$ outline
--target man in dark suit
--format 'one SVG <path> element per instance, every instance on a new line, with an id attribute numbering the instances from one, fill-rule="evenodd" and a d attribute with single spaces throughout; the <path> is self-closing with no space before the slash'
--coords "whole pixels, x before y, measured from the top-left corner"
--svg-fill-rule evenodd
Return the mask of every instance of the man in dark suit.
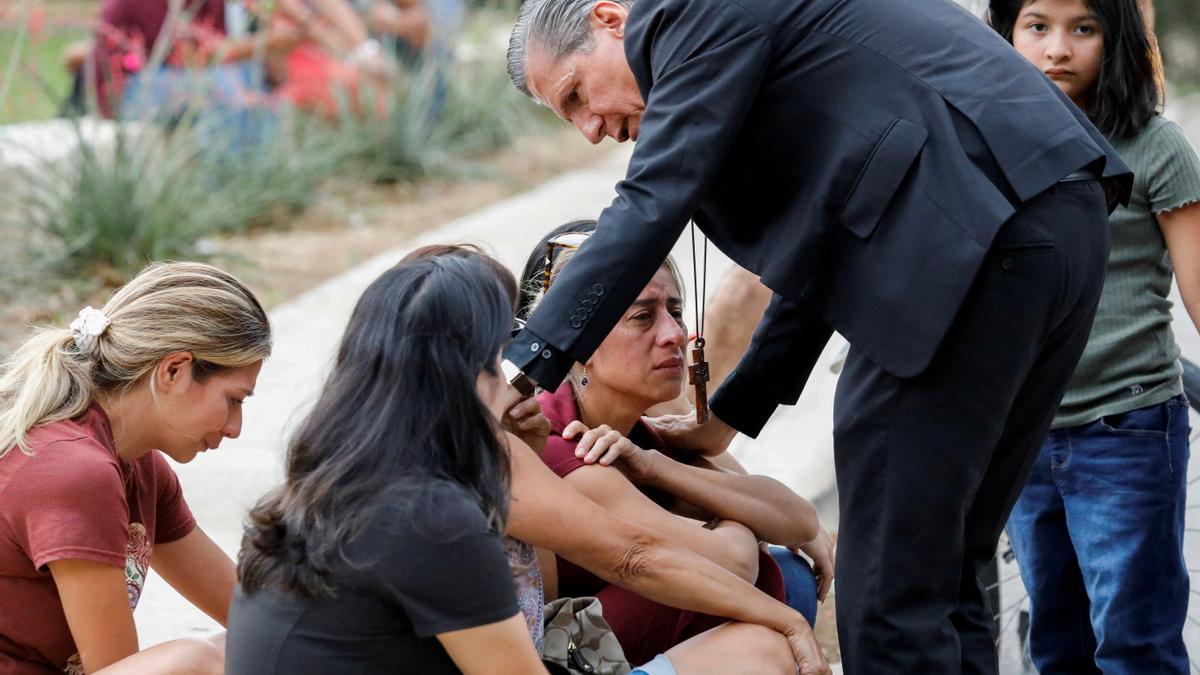
<path id="1" fill-rule="evenodd" d="M 1107 258 L 1107 206 L 1128 197 L 1132 178 L 1111 147 L 1055 87 L 977 19 L 945 0 L 526 0 L 509 43 L 509 72 L 517 88 L 553 109 L 595 143 L 606 137 L 639 141 L 617 198 L 504 356 L 511 383 L 555 387 L 574 361 L 585 362 L 659 266 L 690 218 L 738 264 L 758 274 L 774 295 L 749 349 L 710 403 L 716 418 L 704 427 L 664 418 L 657 425 L 680 442 L 720 444 L 736 432 L 757 435 L 778 404 L 794 404 L 832 329 L 852 343 L 835 401 L 835 454 L 841 505 L 837 610 L 843 662 L 848 673 L 996 673 L 991 617 L 976 574 L 988 560 L 1088 336 Z"/>

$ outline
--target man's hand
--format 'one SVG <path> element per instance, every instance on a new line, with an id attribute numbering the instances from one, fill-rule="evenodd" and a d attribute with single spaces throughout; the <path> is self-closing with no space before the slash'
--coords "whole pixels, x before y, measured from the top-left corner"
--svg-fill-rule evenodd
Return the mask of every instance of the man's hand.
<path id="1" fill-rule="evenodd" d="M 791 648 L 796 661 L 799 675 L 831 675 L 832 672 L 818 644 L 810 625 L 801 616 L 798 621 L 783 632 Z"/>
<path id="2" fill-rule="evenodd" d="M 502 426 L 505 430 L 511 432 L 532 448 L 536 453 L 541 454 L 544 450 L 551 427 L 549 420 L 543 414 L 539 403 L 535 398 L 531 397 L 520 401 L 508 408 L 503 417 Z M 512 392 L 517 391 L 510 386 Z"/>
<path id="3" fill-rule="evenodd" d="M 705 455 L 710 456 L 718 455 L 726 451 L 729 445 L 736 436 L 737 431 L 710 412 L 709 421 L 703 424 L 697 424 L 694 414 L 677 415 L 669 414 L 651 418 L 642 418 L 671 445 L 675 448 L 696 450 Z"/>
<path id="4" fill-rule="evenodd" d="M 579 439 L 576 446 L 575 455 L 587 464 L 599 463 L 605 467 L 616 463 L 621 470 L 634 481 L 640 481 L 650 475 L 653 461 L 651 453 L 635 445 L 625 436 L 607 425 L 603 425 L 591 430 L 581 421 L 577 420 L 570 423 L 563 431 L 563 438 L 568 440 Z"/>
<path id="5" fill-rule="evenodd" d="M 835 576 L 836 546 L 832 538 L 823 526 L 821 527 L 818 535 L 813 541 L 798 548 L 793 548 L 794 551 L 801 551 L 813 560 L 813 571 L 818 583 L 817 598 L 820 602 L 824 602 L 831 587 Z"/>

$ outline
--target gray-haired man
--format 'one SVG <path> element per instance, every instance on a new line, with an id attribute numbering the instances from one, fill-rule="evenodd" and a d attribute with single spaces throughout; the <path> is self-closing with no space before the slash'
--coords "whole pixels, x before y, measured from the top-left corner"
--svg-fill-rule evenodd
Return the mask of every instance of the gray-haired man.
<path id="1" fill-rule="evenodd" d="M 661 263 L 690 217 L 736 262 L 759 275 L 775 294 L 748 352 L 711 401 L 715 419 L 701 428 L 675 419 L 658 423 L 678 443 L 699 447 L 728 443 L 735 429 L 756 436 L 777 405 L 794 403 L 832 329 L 852 342 L 835 403 L 835 450 L 841 505 L 838 611 L 843 662 L 848 673 L 995 673 L 990 614 L 976 575 L 995 550 L 996 541 L 1089 334 L 1107 255 L 1106 189 L 1127 200 L 1132 178 L 1113 150 L 1070 101 L 987 27 L 946 0 L 526 0 L 511 37 L 508 67 L 515 85 L 577 126 L 590 139 L 639 140 L 627 173 L 598 227 L 505 354 L 520 383 L 554 387 L 574 361 L 585 361 Z"/>

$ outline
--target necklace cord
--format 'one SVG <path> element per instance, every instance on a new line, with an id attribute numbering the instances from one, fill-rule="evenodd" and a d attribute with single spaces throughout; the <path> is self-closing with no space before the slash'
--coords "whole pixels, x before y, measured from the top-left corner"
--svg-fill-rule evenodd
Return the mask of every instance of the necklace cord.
<path id="1" fill-rule="evenodd" d="M 701 293 L 697 301 L 701 312 L 700 317 L 699 330 L 701 336 L 705 333 L 706 304 L 707 294 L 707 267 L 708 239 L 705 234 L 703 246 L 703 259 L 701 283 Z"/>
<path id="2" fill-rule="evenodd" d="M 699 289 L 698 280 L 698 273 L 696 249 L 696 229 L 694 221 L 690 223 L 692 260 L 693 274 L 693 293 L 697 300 L 694 304 L 695 329 L 698 338 L 702 333 L 702 328 L 700 324 L 700 311 L 698 297 L 695 296 Z"/>

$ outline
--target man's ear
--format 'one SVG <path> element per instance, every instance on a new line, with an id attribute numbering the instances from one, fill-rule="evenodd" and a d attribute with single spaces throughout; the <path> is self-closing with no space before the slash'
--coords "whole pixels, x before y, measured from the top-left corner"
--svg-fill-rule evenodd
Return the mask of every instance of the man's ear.
<path id="1" fill-rule="evenodd" d="M 155 385 L 160 392 L 168 391 L 185 379 L 191 379 L 191 370 L 194 358 L 190 352 L 181 351 L 169 354 L 161 359 L 154 372 L 155 380 Z"/>
<path id="2" fill-rule="evenodd" d="M 627 7 L 611 0 L 599 0 L 593 7 L 590 16 L 590 23 L 593 29 L 600 29 L 608 32 L 618 39 L 623 39 L 625 26 L 628 15 Z"/>

